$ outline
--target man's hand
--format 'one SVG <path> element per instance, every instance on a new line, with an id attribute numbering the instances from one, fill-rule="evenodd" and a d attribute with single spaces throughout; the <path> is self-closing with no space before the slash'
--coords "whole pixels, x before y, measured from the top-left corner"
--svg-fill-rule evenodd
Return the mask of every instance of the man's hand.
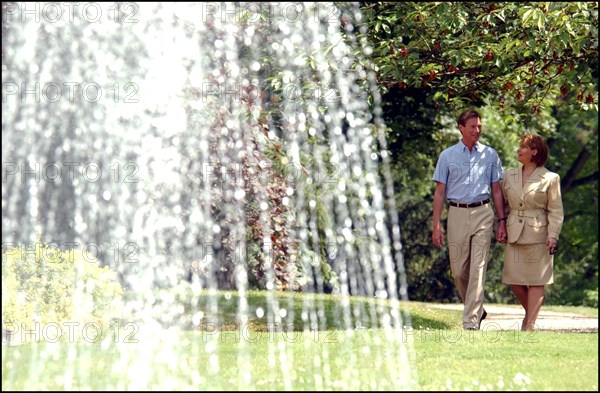
<path id="1" fill-rule="evenodd" d="M 440 182 L 436 182 L 436 188 L 434 193 L 433 210 L 433 228 L 432 239 L 433 243 L 436 247 L 441 249 L 444 244 L 444 234 L 441 223 L 441 216 L 443 208 L 445 195 L 445 184 Z"/>
<path id="2" fill-rule="evenodd" d="M 432 235 L 432 239 L 433 243 L 437 248 L 441 249 L 443 246 L 445 242 L 444 237 L 444 233 L 441 227 L 437 227 L 439 228 L 434 229 Z"/>
<path id="3" fill-rule="evenodd" d="M 507 242 L 507 238 L 506 221 L 500 221 L 496 232 L 496 241 L 502 244 L 504 244 Z"/>
<path id="4" fill-rule="evenodd" d="M 506 223 L 507 217 L 505 213 L 505 207 L 506 203 L 504 199 L 504 196 L 500 182 L 495 182 L 491 184 L 492 192 L 492 196 L 494 203 L 495 210 L 498 217 L 503 218 L 499 221 L 498 226 L 496 232 L 496 239 L 499 243 L 504 244 L 506 243 L 508 238 L 507 234 Z"/>

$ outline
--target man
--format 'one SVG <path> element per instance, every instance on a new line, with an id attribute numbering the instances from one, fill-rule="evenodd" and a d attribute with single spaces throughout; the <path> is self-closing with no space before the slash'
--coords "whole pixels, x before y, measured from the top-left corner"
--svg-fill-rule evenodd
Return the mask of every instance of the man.
<path id="1" fill-rule="evenodd" d="M 433 177 L 436 184 L 433 206 L 433 244 L 440 249 L 445 245 L 444 232 L 440 222 L 445 197 L 449 202 L 447 225 L 448 235 L 448 248 L 452 275 L 458 292 L 464 304 L 463 319 L 463 328 L 469 330 L 478 330 L 482 321 L 487 314 L 483 307 L 485 282 L 488 257 L 494 223 L 494 212 L 489 202 L 491 196 L 500 222 L 495 237 L 502 243 L 506 237 L 506 218 L 504 212 L 504 202 L 500 181 L 503 177 L 501 162 L 496 151 L 492 148 L 478 142 L 482 129 L 481 117 L 476 110 L 467 110 L 458 117 L 458 127 L 462 136 L 459 143 L 444 150 L 439 157 Z"/>

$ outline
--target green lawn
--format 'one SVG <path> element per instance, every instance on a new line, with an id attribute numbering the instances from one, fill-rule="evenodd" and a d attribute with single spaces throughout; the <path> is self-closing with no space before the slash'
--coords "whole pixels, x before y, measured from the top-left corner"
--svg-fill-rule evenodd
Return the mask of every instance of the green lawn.
<path id="1" fill-rule="evenodd" d="M 184 315 L 191 315 L 179 325 L 187 327 L 182 331 L 157 331 L 140 322 L 121 325 L 121 330 L 111 329 L 95 340 L 61 340 L 56 343 L 42 342 L 2 348 L 2 388 L 9 390 L 131 390 L 135 389 L 202 390 L 483 390 L 598 390 L 598 334 L 505 331 L 501 332 L 468 332 L 455 328 L 460 321 L 461 312 L 430 307 L 427 303 L 410 303 L 402 308 L 409 313 L 415 329 L 401 327 L 384 329 L 373 323 L 393 314 L 386 302 L 373 299 L 351 298 L 346 308 L 340 307 L 341 298 L 323 295 L 278 294 L 279 308 L 287 310 L 289 330 L 279 329 L 286 324 L 271 325 L 257 315 L 241 324 L 235 321 L 235 311 L 239 300 L 235 293 L 220 293 L 215 296 L 198 297 L 196 304 L 186 303 Z M 266 308 L 265 293 L 253 292 L 248 295 L 248 314 L 255 316 L 257 309 Z M 192 317 L 200 310 L 208 311 L 210 304 L 220 311 L 212 320 L 207 311 L 200 322 Z M 310 322 L 309 310 L 315 310 L 315 324 Z M 344 320 L 359 328 L 346 330 Z M 372 315 L 362 319 L 354 316 Z"/>

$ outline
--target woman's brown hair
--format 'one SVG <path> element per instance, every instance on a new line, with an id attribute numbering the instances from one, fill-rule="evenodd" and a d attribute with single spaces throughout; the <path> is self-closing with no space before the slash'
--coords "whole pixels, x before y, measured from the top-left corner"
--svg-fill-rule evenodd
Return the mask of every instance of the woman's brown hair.
<path id="1" fill-rule="evenodd" d="M 536 150 L 538 152 L 530 159 L 539 167 L 544 166 L 547 161 L 548 157 L 548 147 L 546 142 L 541 136 L 532 134 L 526 134 L 521 137 L 521 145 L 526 146 L 532 150 Z"/>

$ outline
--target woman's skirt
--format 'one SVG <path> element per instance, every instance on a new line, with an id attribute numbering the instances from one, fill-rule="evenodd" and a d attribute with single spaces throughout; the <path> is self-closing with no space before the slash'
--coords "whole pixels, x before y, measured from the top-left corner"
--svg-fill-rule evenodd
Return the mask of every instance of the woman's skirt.
<path id="1" fill-rule="evenodd" d="M 505 247 L 504 256 L 504 263 L 502 279 L 503 284 L 524 285 L 545 285 L 553 283 L 553 255 L 550 255 L 545 243 L 527 244 L 507 243 Z"/>

